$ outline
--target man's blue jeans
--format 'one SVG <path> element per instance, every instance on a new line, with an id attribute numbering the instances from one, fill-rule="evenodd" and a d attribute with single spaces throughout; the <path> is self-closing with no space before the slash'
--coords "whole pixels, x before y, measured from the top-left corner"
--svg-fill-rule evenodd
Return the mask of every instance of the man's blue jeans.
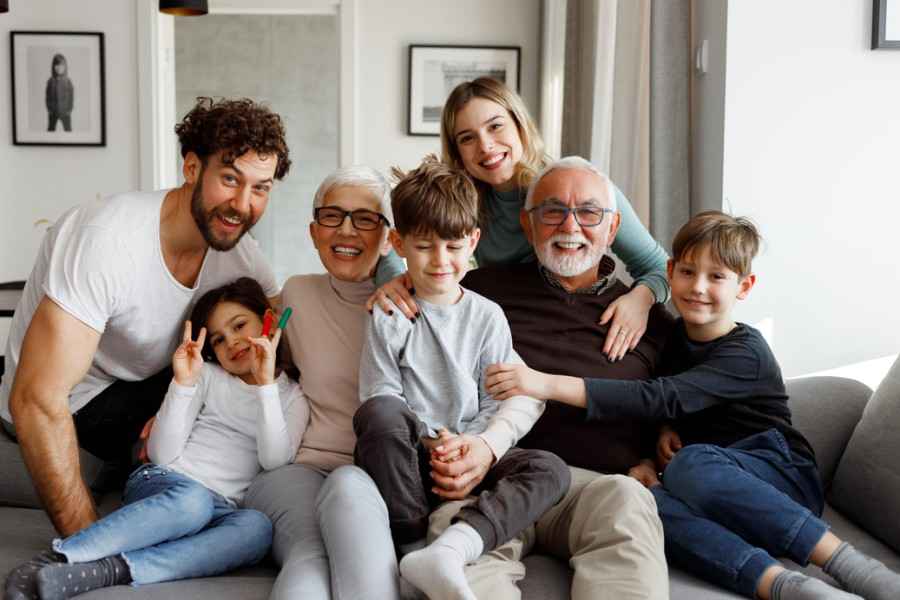
<path id="1" fill-rule="evenodd" d="M 140 584 L 214 575 L 261 560 L 269 549 L 272 539 L 272 526 L 268 518 L 259 511 L 235 508 L 223 497 L 187 476 L 153 464 L 138 467 L 129 477 L 123 495 L 124 506 L 81 531 L 63 540 L 54 540 L 53 549 L 66 556 L 69 563 L 82 563 L 120 554 L 129 566 L 133 583 Z"/>
<path id="2" fill-rule="evenodd" d="M 766 569 L 776 563 L 775 557 L 787 557 L 802 565 L 808 564 L 812 550 L 829 528 L 820 518 L 824 502 L 820 480 L 814 463 L 791 453 L 783 435 L 774 429 L 750 436 L 726 448 L 704 444 L 688 445 L 678 452 L 664 473 L 663 484 L 652 488 L 664 529 L 667 558 L 671 564 L 751 598 L 755 598 L 759 578 Z"/>

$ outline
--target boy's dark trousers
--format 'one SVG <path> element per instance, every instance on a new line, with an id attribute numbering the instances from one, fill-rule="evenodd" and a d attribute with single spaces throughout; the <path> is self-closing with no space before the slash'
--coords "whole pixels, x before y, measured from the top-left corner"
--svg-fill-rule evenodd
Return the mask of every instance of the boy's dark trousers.
<path id="1" fill-rule="evenodd" d="M 663 484 L 652 487 L 665 535 L 666 555 L 670 563 L 750 598 L 755 598 L 757 583 L 765 570 L 776 563 L 776 557 L 786 557 L 803 566 L 808 564 L 811 551 L 829 528 L 819 517 L 825 504 L 816 464 L 811 460 L 792 453 L 783 435 L 774 428 L 750 436 L 727 447 L 704 444 L 691 444 L 679 451 L 664 472 Z"/>
<path id="2" fill-rule="evenodd" d="M 429 452 L 421 440 L 427 433 L 427 428 L 400 398 L 383 396 L 366 401 L 355 414 L 353 424 L 357 439 L 354 461 L 373 478 L 387 505 L 392 533 L 396 544 L 403 545 L 426 537 L 429 513 L 443 500 L 433 493 Z M 554 454 L 545 451 L 511 448 L 489 471 L 471 494 L 479 496 L 476 502 L 462 509 L 453 521 L 464 521 L 478 531 L 484 541 L 484 552 L 489 551 L 512 538 L 535 522 L 567 492 L 570 482 L 569 467 Z"/>

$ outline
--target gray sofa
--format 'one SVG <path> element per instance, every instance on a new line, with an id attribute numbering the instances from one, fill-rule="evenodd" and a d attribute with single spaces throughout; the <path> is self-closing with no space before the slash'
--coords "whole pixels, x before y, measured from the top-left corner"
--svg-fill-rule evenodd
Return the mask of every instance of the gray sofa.
<path id="1" fill-rule="evenodd" d="M 825 517 L 837 534 L 896 570 L 900 569 L 900 466 L 893 464 L 900 444 L 896 425 L 900 423 L 900 364 L 899 360 L 874 396 L 866 386 L 852 380 L 826 377 L 793 380 L 787 383 L 796 424 L 808 437 L 816 450 L 823 479 L 829 490 Z M 0 433 L 0 560 L 0 576 L 47 546 L 54 532 L 41 509 L 20 505 L 32 503 L 29 483 L 10 480 L 10 473 L 17 471 L 15 462 L 21 460 L 14 444 Z M 145 586 L 140 588 L 117 587 L 92 592 L 83 596 L 87 600 L 120 598 L 155 599 L 181 598 L 266 599 L 276 570 L 269 562 L 218 577 Z M 527 558 L 528 576 L 520 583 L 524 600 L 567 599 L 571 572 L 563 562 L 547 556 L 534 555 Z M 739 597 L 673 568 L 670 573 L 671 598 L 688 600 L 726 599 Z M 112 493 L 102 501 L 101 511 L 109 511 L 116 505 L 117 500 Z M 84 467 L 89 472 L 97 464 L 86 456 Z M 808 573 L 825 578 L 818 569 L 808 568 Z"/>

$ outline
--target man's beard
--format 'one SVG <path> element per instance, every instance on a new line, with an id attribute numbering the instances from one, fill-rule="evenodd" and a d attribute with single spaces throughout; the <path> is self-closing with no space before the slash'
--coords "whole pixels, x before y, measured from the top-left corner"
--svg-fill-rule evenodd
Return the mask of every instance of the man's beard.
<path id="1" fill-rule="evenodd" d="M 573 277 L 581 274 L 591 269 L 595 269 L 605 254 L 606 248 L 602 246 L 592 246 L 584 236 L 576 234 L 559 234 L 554 235 L 541 245 L 535 247 L 535 252 L 540 263 L 551 272 L 562 277 Z M 554 250 L 553 244 L 557 242 L 566 242 L 581 243 L 586 246 L 587 250 L 574 255 L 565 255 L 561 256 Z"/>
<path id="2" fill-rule="evenodd" d="M 228 251 L 235 247 L 245 233 L 251 229 L 254 223 L 250 223 L 249 215 L 245 216 L 229 208 L 221 209 L 217 207 L 207 213 L 203 212 L 202 191 L 202 170 L 193 191 L 191 201 L 191 213 L 200 232 L 207 244 L 216 251 Z M 239 217 L 242 222 L 242 228 L 236 237 L 223 239 L 214 237 L 210 224 L 213 219 L 218 218 L 218 214 L 224 217 Z"/>

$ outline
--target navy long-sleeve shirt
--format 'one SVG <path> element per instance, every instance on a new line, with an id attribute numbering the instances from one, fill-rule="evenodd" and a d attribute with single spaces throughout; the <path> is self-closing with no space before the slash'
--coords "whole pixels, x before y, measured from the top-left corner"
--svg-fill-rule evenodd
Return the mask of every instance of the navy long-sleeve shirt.
<path id="1" fill-rule="evenodd" d="M 725 336 L 709 342 L 695 342 L 688 338 L 683 321 L 679 321 L 663 352 L 661 376 L 653 379 L 637 380 L 617 380 L 585 378 L 588 419 L 602 419 L 627 417 L 670 420 L 681 438 L 683 444 L 704 443 L 727 446 L 756 433 L 775 427 L 785 436 L 793 452 L 814 460 L 814 453 L 808 441 L 792 426 L 788 400 L 780 369 L 768 345 L 757 330 L 742 323 Z"/>

